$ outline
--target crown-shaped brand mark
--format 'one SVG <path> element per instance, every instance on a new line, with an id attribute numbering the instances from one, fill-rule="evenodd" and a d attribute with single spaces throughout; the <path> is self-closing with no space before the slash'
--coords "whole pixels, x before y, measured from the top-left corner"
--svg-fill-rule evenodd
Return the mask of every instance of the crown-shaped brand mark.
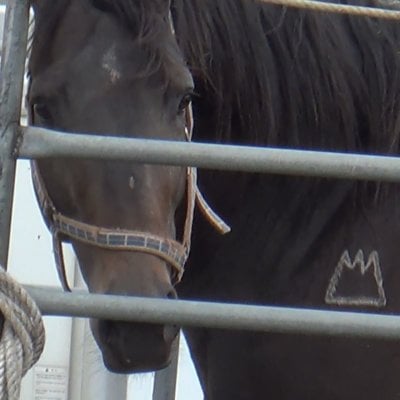
<path id="1" fill-rule="evenodd" d="M 361 306 L 384 307 L 386 304 L 386 299 L 378 253 L 377 251 L 372 251 L 369 256 L 366 263 L 362 249 L 358 251 L 353 261 L 351 259 L 348 251 L 345 250 L 340 259 L 330 280 L 325 296 L 325 302 L 328 304 L 334 304 L 340 306 Z"/>

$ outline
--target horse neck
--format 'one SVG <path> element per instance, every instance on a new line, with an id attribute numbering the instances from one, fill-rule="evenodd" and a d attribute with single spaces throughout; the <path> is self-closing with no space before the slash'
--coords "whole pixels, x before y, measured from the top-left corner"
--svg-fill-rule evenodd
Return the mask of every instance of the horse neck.
<path id="1" fill-rule="evenodd" d="M 360 23 L 359 19 L 328 14 L 324 15 L 239 0 L 174 0 L 174 18 L 180 46 L 188 60 L 197 82 L 197 90 L 212 112 L 218 137 L 228 141 L 331 150 L 394 152 L 399 150 L 400 127 L 390 111 L 399 107 L 397 76 L 389 76 L 388 72 L 400 69 L 400 57 L 397 53 L 396 37 L 400 37 L 400 30 L 393 35 L 393 26 L 383 23 L 379 25 L 380 35 L 376 36 L 376 27 L 367 21 Z M 377 99 L 381 100 L 366 105 L 366 99 Z"/>

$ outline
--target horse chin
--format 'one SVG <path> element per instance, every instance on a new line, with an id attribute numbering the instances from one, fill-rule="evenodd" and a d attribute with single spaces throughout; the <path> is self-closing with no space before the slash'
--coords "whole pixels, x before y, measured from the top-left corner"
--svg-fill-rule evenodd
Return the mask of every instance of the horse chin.
<path id="1" fill-rule="evenodd" d="M 103 351 L 102 353 L 103 357 L 103 361 L 105 366 L 110 372 L 122 374 L 140 373 L 144 373 L 151 372 L 165 368 L 170 364 L 171 359 L 170 357 L 162 362 L 160 360 L 154 363 L 148 360 L 145 362 L 137 362 L 128 358 L 124 359 L 115 356 L 113 352 Z"/>
<path id="2" fill-rule="evenodd" d="M 91 325 L 92 331 L 96 341 L 102 353 L 104 364 L 109 371 L 116 373 L 137 373 L 148 372 L 162 369 L 168 366 L 171 360 L 171 346 L 180 329 L 173 326 L 166 326 L 154 324 L 134 323 L 116 321 L 100 320 L 92 320 Z"/>

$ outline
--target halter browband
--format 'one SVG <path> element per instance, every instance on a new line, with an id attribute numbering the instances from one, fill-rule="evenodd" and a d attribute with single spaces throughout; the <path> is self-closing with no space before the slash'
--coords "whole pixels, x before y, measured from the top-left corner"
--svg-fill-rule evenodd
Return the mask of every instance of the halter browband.
<path id="1" fill-rule="evenodd" d="M 41 211 L 47 226 L 52 233 L 54 254 L 57 270 L 63 289 L 67 291 L 71 291 L 67 278 L 62 247 L 62 242 L 69 238 L 91 245 L 109 250 L 134 251 L 155 255 L 162 259 L 172 267 L 173 272 L 171 278 L 173 285 L 179 284 L 184 272 L 184 267 L 190 251 L 190 245 L 194 211 L 196 201 L 205 216 L 217 230 L 223 234 L 229 232 L 230 228 L 211 209 L 197 187 L 197 168 L 187 167 L 187 206 L 182 243 L 172 239 L 167 239 L 151 233 L 117 228 L 113 229 L 101 227 L 81 222 L 66 216 L 58 212 L 47 191 L 35 161 L 31 161 L 33 184 Z M 186 126 L 185 131 L 187 140 L 191 141 L 193 126 L 193 119 L 190 105 L 186 111 Z"/>

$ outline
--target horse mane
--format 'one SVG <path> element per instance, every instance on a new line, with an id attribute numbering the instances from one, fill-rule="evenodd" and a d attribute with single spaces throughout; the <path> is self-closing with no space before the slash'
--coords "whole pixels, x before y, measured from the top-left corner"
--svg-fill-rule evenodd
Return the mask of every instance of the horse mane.
<path id="1" fill-rule="evenodd" d="M 400 107 L 400 29 L 397 22 L 295 9 L 272 5 L 267 5 L 248 0 L 173 0 L 173 15 L 180 46 L 188 60 L 196 80 L 207 88 L 211 108 L 215 110 L 220 140 L 328 150 L 359 150 L 383 153 L 397 153 L 399 149 L 400 124 L 398 111 Z M 356 4 L 373 5 L 361 0 L 356 0 Z"/>

